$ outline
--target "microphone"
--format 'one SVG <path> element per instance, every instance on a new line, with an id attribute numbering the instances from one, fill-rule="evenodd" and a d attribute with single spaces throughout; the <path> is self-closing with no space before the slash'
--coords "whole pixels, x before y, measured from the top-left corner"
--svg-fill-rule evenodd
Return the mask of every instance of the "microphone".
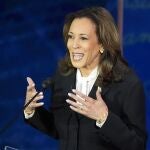
<path id="1" fill-rule="evenodd" d="M 53 82 L 52 78 L 50 77 L 46 79 L 42 82 L 42 86 L 41 90 L 38 90 L 40 91 L 36 93 L 23 107 L 23 110 L 27 109 L 25 108 L 28 107 L 28 106 L 35 98 L 41 91 L 44 91 L 51 86 L 52 86 Z"/>
<path id="2" fill-rule="evenodd" d="M 51 77 L 50 77 L 46 79 L 42 82 L 42 86 L 43 90 L 47 89 L 47 88 L 51 87 L 54 82 Z"/>

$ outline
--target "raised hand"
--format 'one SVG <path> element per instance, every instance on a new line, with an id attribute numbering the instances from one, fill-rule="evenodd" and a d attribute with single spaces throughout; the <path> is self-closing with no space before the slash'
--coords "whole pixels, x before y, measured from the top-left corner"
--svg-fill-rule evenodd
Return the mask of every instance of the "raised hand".
<path id="1" fill-rule="evenodd" d="M 96 91 L 96 95 L 97 99 L 95 100 L 92 98 L 87 96 L 76 90 L 73 90 L 73 93 L 68 93 L 69 96 L 75 100 L 76 101 L 74 101 L 67 99 L 66 102 L 70 104 L 70 108 L 74 111 L 84 115 L 85 116 L 86 116 L 92 119 L 96 120 L 100 120 L 105 121 L 108 115 L 108 108 L 101 96 L 100 92 L 99 91 L 99 90 Z"/>
<path id="2" fill-rule="evenodd" d="M 45 104 L 42 102 L 37 102 L 42 99 L 43 99 L 43 92 L 40 92 L 29 105 L 29 106 L 26 107 L 25 112 L 25 113 L 30 114 L 32 114 L 35 110 L 35 108 L 39 107 Z M 27 77 L 28 86 L 27 87 L 26 95 L 25 104 L 29 101 L 30 101 L 30 100 L 37 92 L 35 88 L 35 84 L 31 78 L 29 77 Z"/>

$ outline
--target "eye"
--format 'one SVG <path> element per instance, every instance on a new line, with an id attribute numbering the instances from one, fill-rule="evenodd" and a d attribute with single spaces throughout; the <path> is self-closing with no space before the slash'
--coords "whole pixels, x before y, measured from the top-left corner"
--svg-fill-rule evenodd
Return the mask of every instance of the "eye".
<path id="1" fill-rule="evenodd" d="M 73 39 L 73 36 L 69 34 L 68 37 L 68 39 Z"/>
<path id="2" fill-rule="evenodd" d="M 88 40 L 88 38 L 86 37 L 81 37 L 81 40 Z"/>

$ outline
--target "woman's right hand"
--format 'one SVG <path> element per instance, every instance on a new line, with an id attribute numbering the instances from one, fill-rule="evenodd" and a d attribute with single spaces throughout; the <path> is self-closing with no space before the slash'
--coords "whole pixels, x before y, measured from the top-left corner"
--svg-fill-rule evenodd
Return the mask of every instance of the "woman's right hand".
<path id="1" fill-rule="evenodd" d="M 25 112 L 26 113 L 29 115 L 33 113 L 35 110 L 35 108 L 39 107 L 45 104 L 42 102 L 37 102 L 42 99 L 43 99 L 43 92 L 40 92 L 28 106 L 26 107 Z M 27 77 L 28 86 L 27 87 L 26 95 L 25 104 L 34 96 L 37 92 L 35 88 L 35 84 L 31 78 L 29 77 Z"/>

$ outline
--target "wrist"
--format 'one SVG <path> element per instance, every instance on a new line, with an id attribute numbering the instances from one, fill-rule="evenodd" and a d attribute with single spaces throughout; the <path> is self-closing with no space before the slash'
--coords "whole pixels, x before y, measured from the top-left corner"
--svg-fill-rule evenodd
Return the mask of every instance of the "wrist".
<path id="1" fill-rule="evenodd" d="M 28 115 L 29 115 L 33 114 L 35 110 L 32 109 L 32 110 L 25 109 L 24 112 Z"/>
<path id="2" fill-rule="evenodd" d="M 105 122 L 108 116 L 108 110 L 107 110 L 97 118 L 96 121 L 97 124 L 101 124 L 101 123 Z"/>

